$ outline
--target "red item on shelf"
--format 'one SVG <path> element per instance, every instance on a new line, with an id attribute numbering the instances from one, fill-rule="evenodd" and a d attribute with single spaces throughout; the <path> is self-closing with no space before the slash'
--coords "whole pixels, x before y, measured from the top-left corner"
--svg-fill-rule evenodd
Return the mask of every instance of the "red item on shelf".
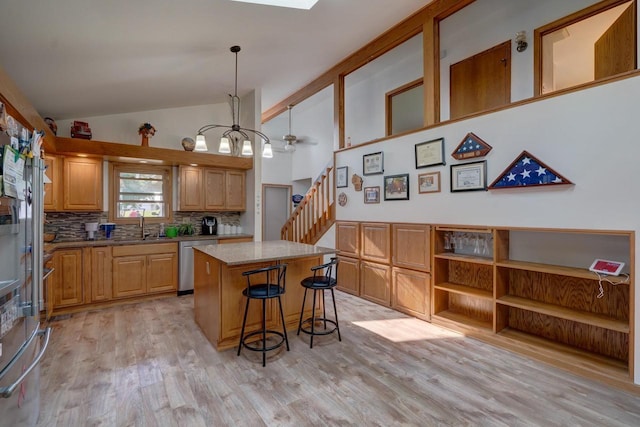
<path id="1" fill-rule="evenodd" d="M 79 121 L 74 121 L 71 127 L 71 138 L 77 138 L 91 140 L 92 136 L 91 130 L 88 123 Z"/>

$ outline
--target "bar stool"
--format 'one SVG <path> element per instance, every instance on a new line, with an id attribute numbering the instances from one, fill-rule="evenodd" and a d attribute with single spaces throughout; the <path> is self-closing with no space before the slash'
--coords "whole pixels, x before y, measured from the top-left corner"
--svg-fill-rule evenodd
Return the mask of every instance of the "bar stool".
<path id="1" fill-rule="evenodd" d="M 241 273 L 247 278 L 247 287 L 243 290 L 243 294 L 247 299 L 244 315 L 237 355 L 240 356 L 243 347 L 247 348 L 248 350 L 262 352 L 262 365 L 266 367 L 266 352 L 280 347 L 284 343 L 286 343 L 286 350 L 290 351 L 286 330 L 286 325 L 284 317 L 281 299 L 281 295 L 285 294 L 287 264 L 279 264 L 271 266 Z M 245 329 L 250 299 L 262 300 L 262 325 L 261 329 L 249 333 L 245 335 Z M 282 331 L 271 330 L 266 328 L 266 301 L 277 297 L 283 327 Z M 265 278 L 264 282 L 252 284 L 250 276 L 264 274 Z M 281 337 L 275 344 L 267 346 L 267 335 Z M 246 340 L 257 335 L 261 335 L 262 339 L 249 343 Z"/>
<path id="2" fill-rule="evenodd" d="M 313 348 L 313 338 L 317 335 L 327 335 L 337 331 L 339 341 L 341 341 L 338 318 L 335 300 L 334 289 L 337 284 L 338 260 L 335 256 L 328 263 L 312 267 L 313 275 L 302 280 L 301 284 L 305 289 L 297 334 L 298 336 L 301 331 L 310 335 L 310 348 Z M 326 315 L 326 310 L 324 294 L 326 290 L 330 290 L 333 303 L 334 313 L 334 319 L 328 319 Z M 303 320 L 303 318 L 306 300 L 308 290 L 313 290 L 313 294 L 312 317 Z M 316 295 L 319 291 L 323 309 L 323 317 L 316 317 Z M 324 329 L 320 330 L 316 330 L 316 321 L 324 322 Z M 333 325 L 332 329 L 327 328 L 327 323 Z M 335 266 L 335 277 L 331 275 Z M 304 326 L 310 324 L 309 328 Z"/>

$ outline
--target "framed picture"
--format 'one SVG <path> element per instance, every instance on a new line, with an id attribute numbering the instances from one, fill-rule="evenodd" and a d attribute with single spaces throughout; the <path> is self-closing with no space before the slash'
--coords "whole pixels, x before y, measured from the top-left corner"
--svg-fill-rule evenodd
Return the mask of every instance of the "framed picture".
<path id="1" fill-rule="evenodd" d="M 348 187 L 348 167 L 346 166 L 344 167 L 340 167 L 336 168 L 336 187 L 339 188 Z"/>
<path id="2" fill-rule="evenodd" d="M 451 177 L 451 192 L 482 190 L 486 190 L 487 186 L 486 171 L 486 161 L 481 161 L 477 162 L 474 162 L 462 164 L 451 165 L 450 169 Z"/>
<path id="3" fill-rule="evenodd" d="M 421 174 L 418 177 L 418 189 L 420 194 L 440 192 L 441 191 L 440 182 L 440 171 L 436 172 Z"/>
<path id="4" fill-rule="evenodd" d="M 417 169 L 437 165 L 444 165 L 446 164 L 444 156 L 444 138 L 437 139 L 421 143 L 415 145 L 415 164 Z"/>
<path id="5" fill-rule="evenodd" d="M 383 159 L 383 152 L 378 152 L 370 154 L 363 155 L 363 175 L 368 175 L 381 174 L 384 172 Z"/>
<path id="6" fill-rule="evenodd" d="M 380 186 L 377 186 L 373 187 L 365 187 L 364 190 L 364 202 L 365 204 L 369 204 L 380 203 Z"/>
<path id="7" fill-rule="evenodd" d="M 409 200 L 409 174 L 402 174 L 398 175 L 386 176 L 384 178 L 384 200 Z"/>

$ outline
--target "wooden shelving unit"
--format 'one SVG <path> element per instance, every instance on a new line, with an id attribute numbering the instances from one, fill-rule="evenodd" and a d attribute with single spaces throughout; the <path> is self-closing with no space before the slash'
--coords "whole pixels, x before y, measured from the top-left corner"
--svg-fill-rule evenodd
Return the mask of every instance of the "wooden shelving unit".
<path id="1" fill-rule="evenodd" d="M 620 386 L 633 387 L 633 323 L 634 233 L 630 231 L 504 228 L 436 226 L 432 238 L 433 260 L 432 322 L 537 358 L 572 371 Z M 628 274 L 604 279 L 585 268 L 595 258 L 623 260 L 629 267 Z M 481 253 L 477 241 L 484 242 Z"/>

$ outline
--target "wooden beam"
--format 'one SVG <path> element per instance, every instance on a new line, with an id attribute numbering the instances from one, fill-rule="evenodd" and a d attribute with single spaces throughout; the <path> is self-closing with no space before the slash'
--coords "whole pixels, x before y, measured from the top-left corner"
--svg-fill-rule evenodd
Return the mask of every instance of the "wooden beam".
<path id="1" fill-rule="evenodd" d="M 59 137 L 56 142 L 57 154 L 76 154 L 81 153 L 114 161 L 130 161 L 134 159 L 147 160 L 155 160 L 167 165 L 193 164 L 231 169 L 248 170 L 253 168 L 253 157 L 238 157 L 176 150 L 170 149 L 140 146 L 127 144 Z"/>
<path id="2" fill-rule="evenodd" d="M 336 76 L 344 76 L 350 73 L 423 31 L 425 24 L 434 22 L 436 18 L 441 20 L 474 2 L 476 0 L 435 0 L 402 21 L 376 38 L 360 49 L 347 57 L 311 82 L 288 97 L 262 113 L 262 123 L 267 122 L 285 111 L 288 105 L 295 105 L 310 97 L 316 93 L 334 83 Z M 429 110 L 426 103 L 425 111 Z"/>

